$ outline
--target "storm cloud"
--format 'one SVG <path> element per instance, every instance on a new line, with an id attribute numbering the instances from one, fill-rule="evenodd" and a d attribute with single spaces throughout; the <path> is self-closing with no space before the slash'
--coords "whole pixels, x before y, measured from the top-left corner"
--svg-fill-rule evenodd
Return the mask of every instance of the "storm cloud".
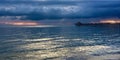
<path id="1" fill-rule="evenodd" d="M 92 18 L 113 18 L 115 17 L 120 18 L 120 1 L 118 0 L 85 0 L 87 1 L 81 0 L 28 0 L 30 1 L 26 0 L 5 0 L 0 2 L 0 19 L 4 19 L 4 18 L 8 19 L 12 19 L 29 20 L 36 20 L 53 19 L 75 19 Z"/>

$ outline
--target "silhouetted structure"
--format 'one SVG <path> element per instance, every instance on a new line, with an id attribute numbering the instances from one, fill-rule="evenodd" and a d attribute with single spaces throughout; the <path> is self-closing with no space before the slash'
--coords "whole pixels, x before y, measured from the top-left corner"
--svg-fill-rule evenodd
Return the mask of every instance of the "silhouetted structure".
<path id="1" fill-rule="evenodd" d="M 79 26 L 84 25 L 80 22 L 75 23 L 76 26 Z"/>
<path id="2" fill-rule="evenodd" d="M 120 23 L 113 23 L 115 24 L 107 23 L 84 23 L 84 24 L 80 22 L 75 23 L 76 26 L 87 25 L 120 25 Z"/>

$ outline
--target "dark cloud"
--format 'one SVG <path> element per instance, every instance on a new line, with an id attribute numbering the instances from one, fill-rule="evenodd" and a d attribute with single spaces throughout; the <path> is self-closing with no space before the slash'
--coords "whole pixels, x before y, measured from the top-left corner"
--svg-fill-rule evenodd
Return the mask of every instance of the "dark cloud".
<path id="1" fill-rule="evenodd" d="M 119 19 L 120 15 L 120 1 L 118 0 L 68 0 L 70 1 L 66 0 L 56 0 L 58 1 L 52 0 L 28 0 L 30 1 L 26 0 L 5 0 L 0 2 L 0 16 L 3 18 L 5 18 L 9 16 L 10 17 L 14 17 L 17 19 L 19 18 L 15 16 L 21 16 L 21 18 L 18 19 L 27 20 L 36 20 L 53 19 L 74 19 L 91 18 L 109 18 L 118 17 Z M 22 17 L 23 15 L 25 17 Z"/>

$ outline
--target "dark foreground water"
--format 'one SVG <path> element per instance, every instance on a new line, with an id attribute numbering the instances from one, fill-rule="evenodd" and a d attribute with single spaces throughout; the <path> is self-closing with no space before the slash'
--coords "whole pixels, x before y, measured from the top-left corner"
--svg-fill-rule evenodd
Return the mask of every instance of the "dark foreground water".
<path id="1" fill-rule="evenodd" d="M 70 27 L 0 27 L 0 60 L 120 60 L 120 26 L 116 26 L 110 25 L 112 26 L 82 26 L 78 27 L 74 26 Z"/>

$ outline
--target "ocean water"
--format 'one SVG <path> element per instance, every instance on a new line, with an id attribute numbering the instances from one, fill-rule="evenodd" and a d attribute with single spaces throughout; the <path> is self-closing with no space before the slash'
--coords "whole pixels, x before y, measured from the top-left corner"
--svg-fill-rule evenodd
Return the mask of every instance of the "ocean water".
<path id="1" fill-rule="evenodd" d="M 120 60 L 120 26 L 118 25 L 109 25 L 105 26 L 82 26 L 78 27 L 76 26 L 54 27 L 0 27 L 0 60 Z"/>

